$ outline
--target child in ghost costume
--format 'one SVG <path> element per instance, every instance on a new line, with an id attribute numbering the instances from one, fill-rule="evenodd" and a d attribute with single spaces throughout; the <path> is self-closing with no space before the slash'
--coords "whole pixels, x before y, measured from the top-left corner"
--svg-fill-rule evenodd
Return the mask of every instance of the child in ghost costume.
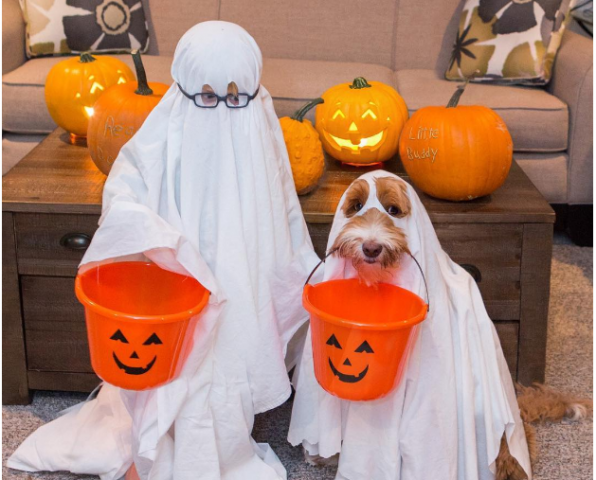
<path id="1" fill-rule="evenodd" d="M 210 300 L 196 327 L 193 349 L 178 379 L 161 387 L 143 391 L 124 391 L 105 383 L 94 400 L 77 405 L 30 436 L 7 462 L 9 467 L 28 471 L 59 470 L 98 475 L 105 480 L 121 478 L 134 463 L 140 479 L 277 480 L 286 478 L 285 470 L 267 444 L 257 444 L 251 437 L 254 415 L 282 404 L 292 392 L 283 358 L 289 340 L 308 316 L 301 306 L 301 293 L 304 280 L 317 261 L 295 191 L 285 144 L 269 93 L 260 83 L 263 58 L 253 38 L 239 26 L 214 20 L 196 25 L 183 36 L 176 49 L 171 72 L 175 82 L 132 139 L 122 148 L 105 185 L 100 226 L 82 262 L 82 270 L 106 262 L 148 258 L 164 268 L 195 277 L 211 292 Z M 186 94 L 200 93 L 206 84 L 221 98 L 216 108 L 199 108 Z M 227 108 L 224 98 L 230 83 L 252 98 L 244 108 Z"/>
<path id="2" fill-rule="evenodd" d="M 314 376 L 312 343 L 309 332 L 294 380 L 296 391 L 288 439 L 292 445 L 302 445 L 310 455 L 329 457 L 340 453 L 336 480 L 486 480 L 494 478 L 495 462 L 504 432 L 510 451 L 531 479 L 529 453 L 512 382 L 494 326 L 487 314 L 478 288 L 473 279 L 442 250 L 428 215 L 413 188 L 407 185 L 407 194 L 411 203 L 411 215 L 391 219 L 406 235 L 410 252 L 419 263 L 427 281 L 430 308 L 426 320 L 419 325 L 418 337 L 399 385 L 385 397 L 368 402 L 350 402 L 331 395 L 322 389 Z M 426 298 L 423 278 L 413 259 L 405 255 L 390 282 Z M 334 254 L 326 259 L 324 280 L 358 276 L 351 262 Z M 381 169 L 359 177 L 368 182 L 371 191 L 358 216 L 373 208 L 385 211 L 376 195 L 375 179 L 384 176 L 398 177 Z M 336 212 L 328 244 L 329 250 L 347 220 L 342 210 L 345 193 Z"/>

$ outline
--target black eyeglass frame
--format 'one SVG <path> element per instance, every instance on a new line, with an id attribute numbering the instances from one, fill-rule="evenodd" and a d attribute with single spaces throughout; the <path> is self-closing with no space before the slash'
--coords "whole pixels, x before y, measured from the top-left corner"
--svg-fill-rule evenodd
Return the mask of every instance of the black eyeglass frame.
<path id="1" fill-rule="evenodd" d="M 205 92 L 194 94 L 189 94 L 183 89 L 179 83 L 176 83 L 178 87 L 183 94 L 183 95 L 192 100 L 195 105 L 199 108 L 204 108 L 208 109 L 215 108 L 222 102 L 226 105 L 227 108 L 238 109 L 247 107 L 252 100 L 257 97 L 260 89 L 260 85 L 257 89 L 253 95 L 251 95 L 244 93 L 238 93 L 237 95 L 229 94 L 223 97 L 218 95 L 213 92 Z M 212 106 L 199 105 L 196 100 L 196 97 L 207 94 L 216 98 L 217 102 Z M 227 103 L 227 100 L 230 96 L 247 97 L 247 101 L 245 105 L 239 106 L 232 106 Z"/>

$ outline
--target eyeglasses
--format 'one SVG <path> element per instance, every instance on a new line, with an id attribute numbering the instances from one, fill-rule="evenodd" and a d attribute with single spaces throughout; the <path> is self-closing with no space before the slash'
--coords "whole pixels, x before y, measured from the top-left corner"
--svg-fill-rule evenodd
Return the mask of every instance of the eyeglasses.
<path id="1" fill-rule="evenodd" d="M 227 107 L 236 109 L 246 107 L 258 94 L 260 86 L 253 95 L 242 93 L 234 94 L 229 94 L 223 97 L 211 92 L 192 94 L 187 93 L 179 84 L 176 85 L 185 96 L 193 101 L 196 106 L 200 108 L 216 108 L 220 102 L 224 102 Z"/>

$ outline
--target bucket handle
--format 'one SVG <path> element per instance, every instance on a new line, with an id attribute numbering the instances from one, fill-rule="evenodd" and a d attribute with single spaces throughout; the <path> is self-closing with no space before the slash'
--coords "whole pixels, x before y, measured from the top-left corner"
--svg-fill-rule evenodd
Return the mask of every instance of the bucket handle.
<path id="1" fill-rule="evenodd" d="M 418 268 L 422 276 L 424 285 L 425 287 L 427 303 L 427 312 L 430 311 L 430 305 L 429 292 L 427 283 L 426 278 L 420 264 L 416 258 L 409 252 L 407 252 L 414 261 Z M 305 286 L 308 284 L 314 274 L 320 266 L 330 256 L 336 252 L 340 248 L 335 248 L 326 254 L 319 262 L 312 271 L 308 277 L 304 285 Z"/>

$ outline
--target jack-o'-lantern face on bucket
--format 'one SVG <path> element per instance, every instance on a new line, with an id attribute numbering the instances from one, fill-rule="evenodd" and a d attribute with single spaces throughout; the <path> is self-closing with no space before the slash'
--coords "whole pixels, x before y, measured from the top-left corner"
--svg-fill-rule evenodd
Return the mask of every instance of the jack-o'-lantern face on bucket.
<path id="1" fill-rule="evenodd" d="M 368 82 L 362 78 L 356 78 L 352 84 L 341 84 L 333 87 L 323 94 L 324 103 L 318 106 L 316 112 L 316 127 L 319 132 L 323 146 L 328 154 L 342 162 L 359 165 L 383 162 L 396 154 L 398 145 L 399 135 L 409 115 L 404 101 L 394 89 L 379 82 Z"/>
<path id="2" fill-rule="evenodd" d="M 380 398 L 388 393 L 399 383 L 407 361 L 409 349 L 416 337 L 417 325 L 425 319 L 428 309 L 427 304 L 417 295 L 396 285 L 381 282 L 374 287 L 366 286 L 358 277 L 343 279 L 331 279 L 314 285 L 306 284 L 303 293 L 303 305 L 310 314 L 310 332 L 314 373 L 317 381 L 323 390 L 344 400 L 365 401 Z"/>
<path id="3" fill-rule="evenodd" d="M 143 342 L 141 346 L 135 347 L 130 345 L 129 341 L 119 328 L 109 339 L 127 346 L 118 348 L 121 357 L 114 350 L 112 356 L 117 367 L 129 375 L 144 375 L 152 369 L 157 360 L 158 352 L 158 348 L 146 348 L 154 345 L 158 346 L 164 344 L 157 334 L 153 333 Z M 142 352 L 140 356 L 138 352 Z M 120 358 L 125 358 L 124 361 Z"/>
<path id="4" fill-rule="evenodd" d="M 344 351 L 338 357 L 337 352 L 330 351 L 328 360 L 329 366 L 332 372 L 341 382 L 348 383 L 356 383 L 365 378 L 369 370 L 369 365 L 365 354 L 373 354 L 374 351 L 365 339 L 354 351 L 353 353 Z M 334 334 L 332 334 L 325 344 L 329 346 L 334 350 L 344 350 Z M 341 366 L 341 371 L 337 368 L 332 359 L 332 356 Z"/>

